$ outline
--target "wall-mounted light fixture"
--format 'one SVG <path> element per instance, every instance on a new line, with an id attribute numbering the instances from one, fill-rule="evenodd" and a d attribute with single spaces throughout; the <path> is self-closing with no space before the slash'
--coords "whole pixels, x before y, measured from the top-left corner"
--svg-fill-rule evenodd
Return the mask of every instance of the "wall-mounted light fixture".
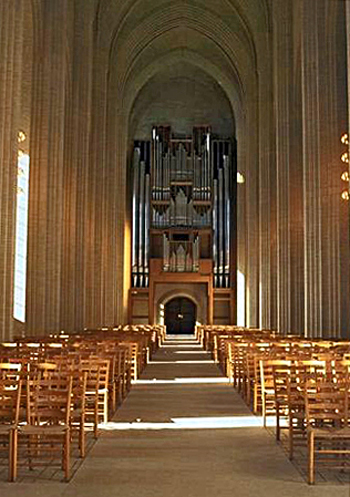
<path id="1" fill-rule="evenodd" d="M 349 173 L 349 169 L 347 169 L 341 174 L 341 178 L 343 182 L 349 183 L 350 178 Z M 345 164 L 349 165 L 349 152 L 347 151 L 342 153 L 341 157 L 341 161 Z M 345 132 L 341 137 L 341 143 L 347 146 L 348 148 L 349 144 L 349 135 Z M 350 197 L 349 192 L 349 186 L 348 188 L 342 191 L 341 196 L 342 199 L 348 201 Z"/>
<path id="2" fill-rule="evenodd" d="M 238 184 L 242 184 L 245 183 L 245 178 L 243 174 L 239 172 L 237 172 L 237 182 Z"/>
<path id="3" fill-rule="evenodd" d="M 17 137 L 18 143 L 23 143 L 26 139 L 26 135 L 24 131 L 20 130 Z"/>

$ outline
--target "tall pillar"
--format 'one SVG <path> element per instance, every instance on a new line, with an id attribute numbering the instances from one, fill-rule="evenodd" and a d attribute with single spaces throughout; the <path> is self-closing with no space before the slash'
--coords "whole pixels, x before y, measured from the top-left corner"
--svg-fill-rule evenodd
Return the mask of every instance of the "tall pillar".
<path id="1" fill-rule="evenodd" d="M 24 32 L 25 4 L 24 0 L 3 0 L 0 4 L 0 339 L 9 340 L 15 331 L 15 323 L 13 319 L 13 287 L 14 265 L 15 229 L 16 197 L 17 171 L 17 153 L 18 147 L 17 138 L 18 132 L 24 124 L 21 120 L 21 88 L 23 41 Z M 31 31 L 31 24 L 26 28 Z"/>
<path id="2" fill-rule="evenodd" d="M 301 21 L 302 28 L 301 61 L 303 145 L 304 240 L 305 288 L 305 335 L 310 336 L 341 336 L 342 321 L 346 319 L 341 309 L 341 296 L 346 282 L 341 274 L 344 254 L 342 243 L 343 210 L 341 204 L 339 179 L 341 170 L 339 147 L 339 140 L 341 133 L 341 120 L 338 114 L 338 104 L 346 90 L 339 85 L 337 58 L 333 55 L 338 52 L 337 37 L 338 2 L 327 2 L 323 0 L 304 0 L 302 4 Z"/>
<path id="3" fill-rule="evenodd" d="M 271 82 L 273 76 L 271 54 L 264 59 L 261 59 L 258 64 L 259 78 L 259 149 L 258 153 L 259 161 L 258 173 L 259 183 L 259 305 L 259 326 L 265 329 L 276 330 L 277 324 L 276 289 L 277 279 L 276 250 L 277 250 L 276 229 L 276 175 L 274 141 L 273 90 Z"/>
<path id="4" fill-rule="evenodd" d="M 291 62 L 292 70 L 290 74 L 289 87 L 290 87 L 289 130 L 290 135 L 289 140 L 289 188 L 288 192 L 289 210 L 289 228 L 290 260 L 290 289 L 284 288 L 284 292 L 289 291 L 290 316 L 289 314 L 290 325 L 289 332 L 299 335 L 304 335 L 305 312 L 304 283 L 304 234 L 303 181 L 302 118 L 301 55 L 301 31 L 300 24 L 302 4 L 300 0 L 292 3 L 292 10 L 293 34 L 291 34 L 293 55 Z M 289 331 L 284 329 L 286 322 L 281 318 L 282 331 Z M 282 317 L 285 311 L 281 306 L 280 311 Z M 281 9 L 283 9 L 283 2 L 281 2 Z M 282 197 L 280 203 L 284 203 Z M 284 259 L 280 259 L 281 265 Z"/>
<path id="5" fill-rule="evenodd" d="M 240 142 L 240 135 L 237 142 L 246 148 L 244 155 L 245 163 L 241 169 L 246 179 L 244 186 L 245 191 L 243 196 L 240 195 L 239 202 L 245 201 L 245 205 L 240 212 L 246 214 L 245 219 L 245 223 L 239 222 L 239 229 L 242 228 L 242 223 L 246 231 L 246 236 L 244 247 L 246 251 L 245 256 L 245 260 L 240 254 L 240 259 L 245 265 L 246 303 L 246 325 L 250 327 L 259 327 L 259 274 L 260 270 L 259 263 L 259 192 L 258 169 L 258 159 L 259 149 L 257 145 L 258 141 L 257 111 L 250 106 L 247 119 L 245 123 L 244 133 L 247 138 Z M 239 242 L 239 251 L 242 245 Z"/>
<path id="6" fill-rule="evenodd" d="M 64 227 L 63 238 L 60 321 L 62 329 L 69 331 L 80 330 L 85 327 L 87 274 L 85 270 L 87 248 L 93 244 L 94 239 L 88 239 L 87 232 L 91 222 L 86 213 L 94 199 L 89 196 L 88 181 L 90 177 L 90 160 L 91 102 L 93 55 L 93 28 L 94 2 L 88 2 L 84 0 L 74 0 L 74 37 L 72 41 L 74 48 L 72 55 L 72 76 L 67 97 L 68 102 L 66 116 L 66 122 L 63 185 L 65 200 L 63 206 Z"/>
<path id="7" fill-rule="evenodd" d="M 63 0 L 56 2 L 37 0 L 34 4 L 34 18 L 38 20 L 34 39 L 33 88 L 31 131 L 31 162 L 29 208 L 28 271 L 27 304 L 28 312 L 27 327 L 30 334 L 47 333 L 60 330 L 61 288 L 64 188 L 64 158 L 66 111 L 66 96 L 69 73 L 69 48 L 72 8 L 71 0 Z"/>
<path id="8" fill-rule="evenodd" d="M 274 79 L 275 105 L 276 146 L 277 212 L 277 330 L 281 333 L 287 333 L 291 331 L 291 293 L 290 289 L 291 275 L 290 197 L 290 174 L 291 152 L 291 141 L 290 124 L 292 120 L 291 113 L 291 93 L 293 87 L 290 82 L 293 69 L 292 62 L 293 58 L 291 33 L 292 21 L 292 12 L 291 3 L 282 1 L 273 2 L 274 36 Z"/>

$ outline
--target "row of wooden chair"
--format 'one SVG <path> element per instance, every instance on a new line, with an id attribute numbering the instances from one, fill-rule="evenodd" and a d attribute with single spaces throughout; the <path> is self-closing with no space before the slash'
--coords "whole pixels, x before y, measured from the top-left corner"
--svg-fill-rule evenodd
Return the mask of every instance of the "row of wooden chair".
<path id="1" fill-rule="evenodd" d="M 329 463 L 334 467 L 336 463 L 341 463 L 339 467 L 343 469 L 349 464 L 350 446 L 349 404 L 350 386 L 349 378 L 350 361 L 338 359 L 332 360 L 267 360 L 260 360 L 263 416 L 265 427 L 268 414 L 276 416 L 276 437 L 279 442 L 281 435 L 281 418 L 285 419 L 289 437 L 289 458 L 294 459 L 294 445 L 307 442 L 308 446 L 309 476 L 309 483 L 313 484 L 315 480 L 315 462 L 316 456 L 322 456 L 319 461 Z M 329 456 L 326 461 L 323 456 Z"/>
<path id="2" fill-rule="evenodd" d="M 80 457 L 86 457 L 86 432 L 91 425 L 95 438 L 97 437 L 99 424 L 107 422 L 128 393 L 133 379 L 137 378 L 148 359 L 150 343 L 159 344 L 157 331 L 153 337 L 152 330 L 120 330 L 90 330 L 83 334 L 68 334 L 62 333 L 57 336 L 21 338 L 12 343 L 0 344 L 0 437 L 7 452 L 9 468 L 9 480 L 14 481 L 17 476 L 17 460 L 26 461 L 30 469 L 42 464 L 50 464 L 58 459 L 67 480 L 70 476 L 70 462 L 71 444 L 77 439 Z"/>
<path id="3" fill-rule="evenodd" d="M 308 480 L 310 484 L 315 483 L 315 464 L 324 464 L 343 469 L 349 464 L 350 448 L 350 424 L 348 412 L 350 389 L 350 342 L 335 340 L 309 340 L 295 336 L 282 337 L 264 330 L 252 330 L 233 327 L 204 327 L 202 332 L 206 346 L 232 383 L 255 414 L 261 414 L 266 427 L 268 416 L 276 417 L 276 440 L 281 441 L 281 432 L 284 428 L 288 436 L 289 457 L 293 459 L 296 445 L 306 445 L 308 449 Z"/>

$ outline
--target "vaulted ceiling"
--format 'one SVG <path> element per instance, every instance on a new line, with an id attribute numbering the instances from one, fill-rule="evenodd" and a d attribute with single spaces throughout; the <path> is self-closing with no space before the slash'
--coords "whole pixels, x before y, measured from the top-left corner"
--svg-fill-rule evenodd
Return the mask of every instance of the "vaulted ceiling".
<path id="1" fill-rule="evenodd" d="M 171 74 L 173 66 L 177 66 L 177 76 L 189 79 L 200 84 L 208 77 L 212 79 L 212 89 L 215 84 L 220 86 L 230 102 L 235 117 L 239 120 L 247 111 L 247 94 L 252 101 L 258 93 L 257 85 L 259 72 L 268 73 L 271 69 L 271 62 L 268 57 L 271 32 L 271 23 L 269 9 L 266 0 L 243 0 L 185 1 L 153 0 L 129 1 L 101 0 L 96 6 L 95 30 L 100 53 L 108 58 L 109 87 L 120 107 L 117 111 L 128 115 L 142 89 L 147 85 L 153 89 L 149 92 L 143 92 L 143 98 L 160 92 L 164 82 L 167 69 Z M 183 63 L 182 75 L 179 73 Z M 163 77 L 156 77 L 161 73 Z"/>

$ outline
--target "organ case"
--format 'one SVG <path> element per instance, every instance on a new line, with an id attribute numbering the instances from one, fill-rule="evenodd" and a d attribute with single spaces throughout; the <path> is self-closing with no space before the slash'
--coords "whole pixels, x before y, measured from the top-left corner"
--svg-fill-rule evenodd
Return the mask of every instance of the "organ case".
<path id="1" fill-rule="evenodd" d="M 212 136 L 210 126 L 196 126 L 191 137 L 173 137 L 170 126 L 155 126 L 152 131 L 152 141 L 135 141 L 133 157 L 133 190 L 132 287 L 147 288 L 149 280 L 149 258 L 162 258 L 164 273 L 179 272 L 191 273 L 199 270 L 199 262 L 201 258 L 212 258 L 213 272 L 213 285 L 217 288 L 230 288 L 233 283 L 235 227 L 234 215 L 235 209 L 236 150 L 234 141 L 219 139 Z"/>

